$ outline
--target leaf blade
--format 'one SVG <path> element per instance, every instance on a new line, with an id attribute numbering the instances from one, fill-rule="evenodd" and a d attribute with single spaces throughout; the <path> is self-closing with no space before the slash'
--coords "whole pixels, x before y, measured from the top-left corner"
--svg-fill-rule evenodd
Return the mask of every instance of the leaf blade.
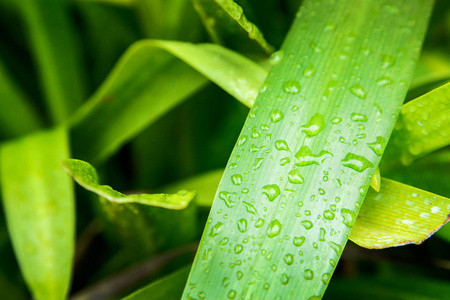
<path id="1" fill-rule="evenodd" d="M 72 259 L 74 249 L 75 221 L 73 184 L 62 169 L 61 161 L 69 156 L 67 133 L 65 128 L 58 128 L 48 132 L 42 132 L 2 145 L 0 149 L 0 172 L 3 200 L 7 222 L 14 248 L 23 274 L 28 285 L 36 299 L 64 299 L 68 292 L 71 277 Z"/>
<path id="2" fill-rule="evenodd" d="M 203 291 L 210 297 L 264 297 L 273 298 L 280 294 L 290 294 L 303 299 L 322 296 L 340 255 L 370 182 L 369 177 L 375 170 L 382 155 L 364 144 L 353 149 L 352 143 L 342 143 L 339 136 L 353 137 L 346 127 L 347 123 L 356 133 L 362 121 L 368 143 L 388 138 L 394 126 L 394 119 L 387 116 L 397 115 L 406 92 L 406 86 L 412 76 L 414 62 L 419 52 L 410 48 L 399 57 L 391 44 L 404 39 L 420 47 L 427 22 L 414 24 L 410 33 L 391 30 L 405 26 L 407 19 L 425 11 L 429 14 L 432 3 L 396 1 L 394 7 L 374 2 L 339 1 L 335 3 L 306 1 L 303 6 L 280 52 L 279 63 L 274 65 L 249 115 L 220 184 L 184 294 L 183 299 L 196 296 Z M 377 79 L 393 75 L 401 84 L 386 88 L 377 83 Z M 351 58 L 358 67 L 356 72 L 350 65 L 340 61 Z M 328 201 L 336 201 L 336 212 L 331 211 Z M 379 119 L 376 108 L 382 103 L 383 115 Z M 256 242 L 246 243 L 245 236 L 255 237 Z M 241 280 L 234 280 L 237 271 L 243 272 Z M 351 80 L 351 74 L 361 78 L 360 82 Z M 230 282 L 226 285 L 218 286 L 212 282 Z M 340 51 L 344 52 L 342 58 L 334 56 Z M 345 50 L 353 42 L 350 53 Z M 374 10 L 386 13 L 373 14 Z M 346 83 L 335 82 L 339 79 Z"/>

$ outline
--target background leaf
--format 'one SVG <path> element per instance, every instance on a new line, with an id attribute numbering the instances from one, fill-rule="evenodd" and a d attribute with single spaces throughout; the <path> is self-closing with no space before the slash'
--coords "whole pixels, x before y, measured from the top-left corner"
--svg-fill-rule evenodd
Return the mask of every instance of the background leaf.
<path id="1" fill-rule="evenodd" d="M 67 136 L 66 129 L 61 127 L 47 132 L 42 132 L 2 145 L 0 149 L 0 172 L 3 201 L 8 226 L 15 252 L 25 279 L 35 299 L 64 299 L 68 293 L 71 274 L 74 245 L 74 229 L 75 225 L 73 185 L 61 166 L 61 161 L 69 156 Z"/>

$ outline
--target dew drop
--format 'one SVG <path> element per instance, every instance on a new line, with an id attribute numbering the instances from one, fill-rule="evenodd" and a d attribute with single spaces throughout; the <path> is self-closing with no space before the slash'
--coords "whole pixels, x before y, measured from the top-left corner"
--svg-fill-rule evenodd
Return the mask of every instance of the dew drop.
<path id="1" fill-rule="evenodd" d="M 324 150 L 320 151 L 317 155 L 313 154 L 308 146 L 302 146 L 295 156 L 299 161 L 299 162 L 295 164 L 299 166 L 304 166 L 314 164 L 318 165 L 324 161 L 326 159 L 332 156 L 334 156 L 329 152 Z"/>
<path id="2" fill-rule="evenodd" d="M 240 219 L 237 223 L 238 229 L 241 233 L 245 233 L 247 229 L 247 220 L 245 219 Z"/>
<path id="3" fill-rule="evenodd" d="M 333 220 L 335 216 L 335 214 L 330 210 L 325 210 L 323 215 L 325 219 L 329 220 Z"/>
<path id="4" fill-rule="evenodd" d="M 287 274 L 285 273 L 283 273 L 281 277 L 281 284 L 286 285 L 289 283 L 289 278 Z"/>
<path id="5" fill-rule="evenodd" d="M 268 226 L 267 234 L 269 238 L 272 238 L 279 235 L 282 228 L 282 226 L 280 222 L 276 219 L 272 220 Z"/>
<path id="6" fill-rule="evenodd" d="M 286 81 L 283 86 L 283 89 L 286 93 L 291 94 L 298 94 L 300 91 L 301 87 L 298 81 L 292 80 L 290 81 Z"/>
<path id="7" fill-rule="evenodd" d="M 304 178 L 300 175 L 300 171 L 297 169 L 292 169 L 288 174 L 288 181 L 293 184 L 302 184 L 304 182 Z"/>
<path id="8" fill-rule="evenodd" d="M 344 208 L 340 210 L 341 214 L 342 218 L 343 216 L 343 224 L 350 228 L 351 228 L 356 220 L 356 214 L 355 212 L 345 208 Z"/>
<path id="9" fill-rule="evenodd" d="M 245 201 L 242 201 L 242 203 L 245 207 L 247 212 L 248 212 L 252 214 L 257 214 L 257 211 L 255 207 L 250 203 Z"/>
<path id="10" fill-rule="evenodd" d="M 227 207 L 230 208 L 234 206 L 235 205 L 235 201 L 233 199 L 236 194 L 237 193 L 232 193 L 224 191 L 223 191 L 218 194 L 220 195 L 218 195 L 221 200 L 223 200 Z"/>
<path id="11" fill-rule="evenodd" d="M 329 282 L 331 278 L 331 274 L 329 273 L 324 273 L 321 278 L 321 280 L 323 284 L 328 285 Z"/>
<path id="12" fill-rule="evenodd" d="M 269 184 L 271 185 L 267 185 L 262 188 L 262 193 L 266 195 L 269 201 L 273 201 L 281 194 L 279 186 L 276 184 Z"/>
<path id="13" fill-rule="evenodd" d="M 312 270 L 308 269 L 305 270 L 303 275 L 306 280 L 312 280 L 314 278 L 314 274 Z"/>
<path id="14" fill-rule="evenodd" d="M 332 119 L 331 122 L 333 124 L 338 124 L 343 120 L 341 118 L 337 117 L 336 117 Z"/>
<path id="15" fill-rule="evenodd" d="M 238 146 L 242 146 L 247 140 L 247 136 L 245 135 L 243 135 L 238 139 L 237 144 Z"/>
<path id="16" fill-rule="evenodd" d="M 313 223 L 311 221 L 305 220 L 301 222 L 302 226 L 306 229 L 308 230 L 312 228 L 313 228 Z"/>
<path id="17" fill-rule="evenodd" d="M 273 65 L 278 65 L 276 64 L 280 63 L 284 56 L 284 51 L 282 50 L 280 50 L 273 53 L 270 58 L 270 63 Z"/>
<path id="18" fill-rule="evenodd" d="M 303 245 L 305 241 L 305 237 L 303 236 L 299 237 L 294 237 L 293 242 L 294 246 L 295 246 L 299 247 Z"/>
<path id="19" fill-rule="evenodd" d="M 378 136 L 375 142 L 367 144 L 369 148 L 373 150 L 376 155 L 381 156 L 383 152 L 383 150 L 386 144 L 386 141 L 384 137 L 380 136 Z"/>
<path id="20" fill-rule="evenodd" d="M 236 291 L 232 290 L 231 289 L 227 295 L 229 299 L 234 299 L 236 295 Z"/>
<path id="21" fill-rule="evenodd" d="M 255 226 L 257 228 L 259 228 L 263 226 L 265 222 L 265 220 L 261 218 L 260 218 L 256 221 Z"/>
<path id="22" fill-rule="evenodd" d="M 254 164 L 252 165 L 252 169 L 256 170 L 260 168 L 261 167 L 264 160 L 263 158 L 256 158 Z"/>
<path id="23" fill-rule="evenodd" d="M 334 242 L 330 242 L 332 241 L 328 242 L 329 247 L 334 250 L 337 256 L 340 257 L 340 256 L 342 252 L 342 247 L 338 244 Z M 330 263 L 331 265 L 331 261 L 330 259 Z M 335 264 L 334 260 L 333 263 Z"/>
<path id="24" fill-rule="evenodd" d="M 242 185 L 243 178 L 241 174 L 235 174 L 231 176 L 231 180 L 234 185 L 239 186 L 241 183 Z"/>
<path id="25" fill-rule="evenodd" d="M 270 117 L 273 123 L 276 123 L 283 119 L 283 115 L 284 116 L 282 112 L 278 110 L 273 110 L 270 115 Z"/>
<path id="26" fill-rule="evenodd" d="M 219 222 L 217 222 L 211 229 L 209 235 L 211 237 L 217 236 L 221 230 L 221 229 L 223 225 L 223 223 Z"/>
<path id="27" fill-rule="evenodd" d="M 285 157 L 281 159 L 280 160 L 280 166 L 283 166 L 289 163 L 290 163 L 290 159 L 289 157 Z"/>
<path id="28" fill-rule="evenodd" d="M 292 265 L 294 262 L 294 258 L 292 254 L 286 254 L 283 258 L 284 262 L 288 265 Z"/>
<path id="29" fill-rule="evenodd" d="M 355 122 L 366 122 L 367 120 L 367 116 L 363 114 L 356 113 L 352 113 L 351 116 L 351 120 Z"/>
<path id="30" fill-rule="evenodd" d="M 237 254 L 238 254 L 242 253 L 244 248 L 243 247 L 242 245 L 238 244 L 237 244 L 234 249 L 234 253 Z"/>
<path id="31" fill-rule="evenodd" d="M 389 55 L 382 55 L 381 62 L 382 62 L 382 66 L 381 67 L 385 69 L 386 68 L 393 67 L 391 66 L 395 65 L 395 58 Z"/>
<path id="32" fill-rule="evenodd" d="M 224 287 L 228 287 L 230 283 L 228 278 L 226 276 L 222 281 L 223 288 Z"/>
<path id="33" fill-rule="evenodd" d="M 300 127 L 304 129 L 300 130 L 305 133 L 310 137 L 316 136 L 318 134 L 323 130 L 324 126 L 324 118 L 322 114 L 316 113 L 317 114 L 313 115 L 307 124 Z"/>
<path id="34" fill-rule="evenodd" d="M 242 271 L 238 271 L 236 274 L 237 279 L 240 280 L 243 278 L 243 272 Z"/>
<path id="35" fill-rule="evenodd" d="M 374 167 L 373 166 L 373 164 L 363 156 L 357 155 L 353 153 L 348 153 L 342 161 L 343 166 L 348 167 L 358 172 L 362 172 L 368 168 Z"/>
<path id="36" fill-rule="evenodd" d="M 303 73 L 306 78 L 309 78 L 313 76 L 315 72 L 315 70 L 314 66 L 310 64 L 304 71 L 304 73 Z"/>
<path id="37" fill-rule="evenodd" d="M 350 87 L 350 92 L 361 99 L 365 99 L 366 97 L 366 93 L 362 86 L 358 84 L 356 84 Z"/>
<path id="38" fill-rule="evenodd" d="M 277 150 L 284 151 L 290 151 L 290 150 L 287 143 L 285 142 L 287 141 L 281 140 L 277 140 L 275 143 L 275 147 Z"/>
<path id="39" fill-rule="evenodd" d="M 378 86 L 384 87 L 392 84 L 393 82 L 393 81 L 390 77 L 384 76 L 386 77 L 380 77 L 377 81 Z"/>
<path id="40" fill-rule="evenodd" d="M 325 241 L 325 237 L 326 231 L 324 228 L 320 228 L 319 238 L 319 242 L 320 241 L 324 242 Z"/>
<path id="41" fill-rule="evenodd" d="M 318 53 L 322 52 L 322 48 L 319 47 L 314 41 L 310 41 L 310 46 L 312 50 L 316 53 Z"/>

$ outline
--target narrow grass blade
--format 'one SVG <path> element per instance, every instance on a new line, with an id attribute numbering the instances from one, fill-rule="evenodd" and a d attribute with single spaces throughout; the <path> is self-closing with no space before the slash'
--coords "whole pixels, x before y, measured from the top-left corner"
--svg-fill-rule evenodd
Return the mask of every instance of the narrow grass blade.
<path id="1" fill-rule="evenodd" d="M 62 122 L 80 105 L 85 96 L 81 66 L 79 62 L 79 54 L 70 20 L 66 1 L 58 0 L 24 0 L 17 4 L 23 15 L 27 28 L 36 63 L 39 69 L 40 78 L 44 94 L 46 98 L 50 114 L 54 122 Z"/>
<path id="2" fill-rule="evenodd" d="M 383 152 L 383 142 L 388 139 L 410 82 L 433 1 L 413 1 L 399 0 L 389 5 L 375 1 L 358 1 L 318 2 L 306 0 L 303 5 L 277 57 L 245 124 L 218 189 L 194 264 L 183 295 L 183 300 L 205 293 L 208 298 L 274 298 L 280 295 L 288 295 L 301 299 L 319 299 L 323 295 L 353 225 L 373 174 Z M 412 47 L 404 48 L 404 43 L 409 43 Z M 392 84 L 385 84 L 387 77 Z"/>
<path id="3" fill-rule="evenodd" d="M 51 131 L 34 134 L 2 145 L 0 149 L 0 171 L 3 201 L 8 227 L 13 244 L 22 272 L 34 298 L 40 300 L 58 300 L 65 299 L 69 288 L 71 273 L 74 244 L 75 226 L 74 198 L 73 184 L 62 169 L 61 161 L 69 156 L 67 133 L 65 128 L 59 128 Z"/>
<path id="4" fill-rule="evenodd" d="M 395 131 L 391 138 L 389 149 L 386 153 L 387 157 L 386 160 L 399 159 L 404 165 L 408 165 L 415 159 L 435 150 L 446 146 L 450 144 L 450 83 L 449 83 L 422 96 L 412 101 L 407 103 L 402 107 L 400 116 L 397 122 Z"/>
<path id="5" fill-rule="evenodd" d="M 124 204 L 125 203 L 133 203 L 178 210 L 186 208 L 195 196 L 195 193 L 186 191 L 181 191 L 177 194 L 138 194 L 126 195 L 114 190 L 110 186 L 104 185 L 100 185 L 98 182 L 98 176 L 96 170 L 88 163 L 80 160 L 72 159 L 66 159 L 63 163 L 65 169 L 70 176 L 79 184 L 86 189 L 91 191 L 112 202 Z"/>
<path id="6" fill-rule="evenodd" d="M 248 106 L 252 105 L 261 81 L 265 79 L 265 71 L 261 67 L 240 55 L 217 45 L 204 44 L 196 45 L 180 42 L 152 40 L 144 40 L 134 44 L 123 56 L 108 78 L 93 97 L 77 112 L 71 122 L 73 127 L 72 134 L 75 155 L 86 160 L 103 160 L 113 153 L 119 147 L 180 102 L 205 85 L 206 79 L 196 72 L 198 71 L 217 84 Z M 170 56 L 172 54 L 186 62 L 189 66 Z"/>
<path id="7" fill-rule="evenodd" d="M 450 220 L 450 199 L 433 194 L 395 181 L 383 178 L 380 193 L 370 190 L 369 191 L 350 235 L 350 239 L 357 244 L 363 247 L 375 249 L 384 248 L 409 244 L 420 244 Z"/>
<path id="8" fill-rule="evenodd" d="M 190 266 L 185 266 L 187 267 L 182 268 L 163 278 L 158 280 L 128 296 L 122 299 L 125 300 L 179 300 L 182 295 L 183 290 L 190 271 Z"/>
<path id="9" fill-rule="evenodd" d="M 195 197 L 195 193 L 183 190 L 175 194 L 145 194 L 125 195 L 112 189 L 108 186 L 99 184 L 96 170 L 89 164 L 80 160 L 68 159 L 63 162 L 65 168 L 69 175 L 73 177 L 76 182 L 86 189 L 99 195 L 101 206 L 110 225 L 109 232 L 116 242 L 122 245 L 125 252 L 125 260 L 132 256 L 133 260 L 145 258 L 159 250 L 177 246 L 192 241 L 196 234 L 196 205 L 189 205 Z M 172 222 L 166 222 L 169 218 Z M 117 259 L 121 260 L 122 256 Z"/>
<path id="10" fill-rule="evenodd" d="M 198 12 L 208 32 L 215 43 L 221 44 L 240 52 L 258 52 L 268 54 L 272 53 L 273 49 L 265 40 L 263 35 L 257 27 L 247 19 L 242 8 L 232 0 L 193 0 L 194 6 Z"/>
<path id="11" fill-rule="evenodd" d="M 9 138 L 16 137 L 23 134 L 29 133 L 34 130 L 38 129 L 43 125 L 37 113 L 30 104 L 29 101 L 16 84 L 12 80 L 1 62 L 0 63 L 0 99 L 2 99 L 0 102 L 0 134 L 5 137 Z"/>

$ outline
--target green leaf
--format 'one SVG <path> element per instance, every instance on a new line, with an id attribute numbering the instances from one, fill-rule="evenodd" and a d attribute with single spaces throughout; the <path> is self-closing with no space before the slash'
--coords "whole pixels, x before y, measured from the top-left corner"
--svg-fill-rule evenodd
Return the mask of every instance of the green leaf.
<path id="1" fill-rule="evenodd" d="M 2 145 L 0 149 L 0 172 L 3 202 L 9 231 L 20 267 L 34 298 L 46 300 L 56 300 L 65 299 L 69 288 L 74 247 L 75 229 L 74 194 L 72 181 L 67 176 L 61 166 L 61 161 L 69 156 L 66 128 L 58 128 L 51 131 L 37 133 Z"/>
<path id="2" fill-rule="evenodd" d="M 134 44 L 123 56 L 104 83 L 94 95 L 75 115 L 71 121 L 73 126 L 72 135 L 75 155 L 86 160 L 103 160 L 113 153 L 120 146 L 200 88 L 206 83 L 206 79 L 191 68 L 191 66 L 250 107 L 257 93 L 257 88 L 265 76 L 265 70 L 240 55 L 217 45 L 205 44 L 196 45 L 181 42 L 150 40 L 144 40 Z M 189 66 L 170 56 L 171 53 L 186 62 Z"/>
<path id="3" fill-rule="evenodd" d="M 400 161 L 405 165 L 409 164 L 415 159 L 450 144 L 450 133 L 448 129 L 450 126 L 450 83 L 449 83 L 418 98 L 403 105 L 399 118 L 396 125 L 396 130 L 391 137 L 389 151 L 385 152 L 387 156 L 386 161 L 395 159 Z"/>
<path id="4" fill-rule="evenodd" d="M 361 209 L 356 222 L 351 232 L 350 239 L 357 244 L 363 247 L 375 249 L 411 244 L 420 244 L 450 220 L 450 199 L 433 194 L 395 181 L 383 178 L 380 193 L 369 190 Z"/>
<path id="5" fill-rule="evenodd" d="M 123 300 L 140 300 L 138 299 L 147 300 L 178 300 L 181 296 L 187 279 L 189 274 L 190 266 L 186 266 L 161 279 L 158 280 L 143 288 L 124 298 Z"/>
<path id="6" fill-rule="evenodd" d="M 85 95 L 81 68 L 82 64 L 79 63 L 79 55 L 69 15 L 66 1 L 60 0 L 25 0 L 17 4 L 23 15 L 23 19 L 27 27 L 31 45 L 38 69 L 43 90 L 52 119 L 56 123 L 64 121 L 81 103 Z"/>
<path id="7" fill-rule="evenodd" d="M 239 297 L 246 298 L 274 298 L 279 295 L 293 295 L 300 299 L 318 299 L 322 296 L 348 237 L 385 146 L 377 146 L 388 139 L 410 82 L 433 1 L 413 1 L 399 0 L 389 5 L 375 1 L 357 1 L 319 2 L 306 0 L 303 5 L 279 53 L 271 60 L 274 64 L 248 117 L 219 186 L 191 273 L 183 295 L 183 300 L 204 293 L 211 298 Z M 332 211 L 331 205 L 336 205 L 336 212 Z M 405 42 L 412 46 L 404 48 Z"/>
<path id="8" fill-rule="evenodd" d="M 42 122 L 28 100 L 23 93 L 15 83 L 5 69 L 2 62 L 0 62 L 0 99 L 3 99 L 0 102 L 0 134 L 8 138 L 15 137 L 24 134 L 29 133 L 34 130 L 38 129 L 42 126 Z"/>
<path id="9" fill-rule="evenodd" d="M 91 165 L 80 160 L 68 159 L 63 162 L 64 167 L 68 173 L 79 184 L 86 189 L 95 193 L 100 196 L 100 202 L 106 218 L 110 225 L 109 231 L 115 242 L 123 245 L 124 255 L 119 255 L 117 259 L 121 262 L 126 261 L 131 257 L 133 261 L 147 257 L 159 250 L 177 246 L 192 241 L 196 234 L 196 205 L 189 205 L 195 197 L 195 193 L 183 190 L 175 194 L 137 194 L 125 195 L 112 189 L 108 186 L 99 184 L 97 173 Z M 167 222 L 168 218 L 172 222 Z"/>
<path id="10" fill-rule="evenodd" d="M 242 8 L 232 0 L 193 0 L 194 6 L 201 18 L 209 34 L 214 42 L 235 50 L 242 52 L 254 52 L 258 50 L 266 55 L 272 53 L 273 49 L 265 40 L 263 35 L 257 27 L 247 19 Z"/>
<path id="11" fill-rule="evenodd" d="M 93 192 L 109 201 L 120 204 L 133 203 L 178 210 L 186 208 L 195 196 L 195 193 L 186 191 L 181 191 L 177 194 L 137 194 L 125 195 L 117 191 L 106 185 L 100 185 L 98 182 L 98 176 L 96 170 L 88 163 L 80 160 L 72 159 L 66 159 L 63 163 L 65 169 L 70 176 L 79 184 L 86 189 Z"/>

